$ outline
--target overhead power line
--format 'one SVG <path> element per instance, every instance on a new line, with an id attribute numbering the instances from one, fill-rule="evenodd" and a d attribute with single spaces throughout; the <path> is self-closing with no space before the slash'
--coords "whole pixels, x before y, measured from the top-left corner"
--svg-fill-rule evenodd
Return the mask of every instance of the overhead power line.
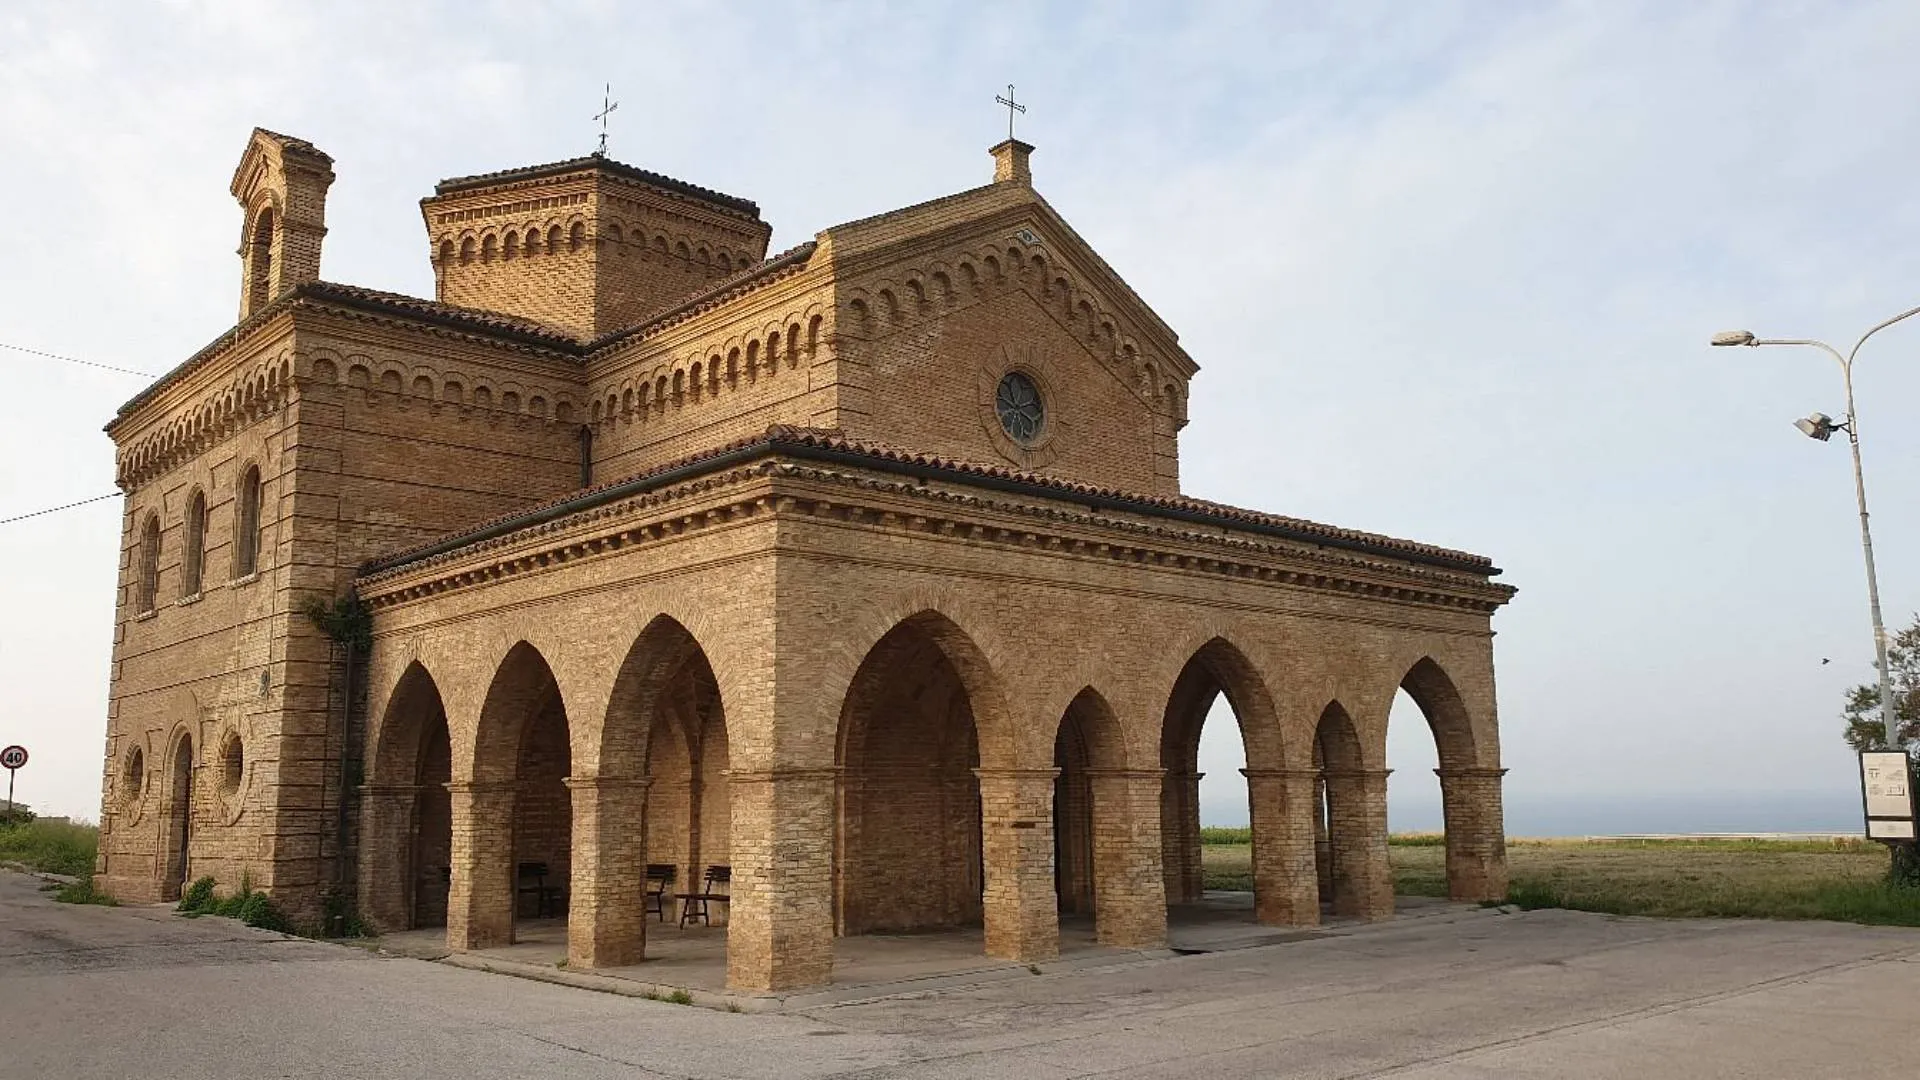
<path id="1" fill-rule="evenodd" d="M 0 519 L 0 526 L 32 518 L 75 508 L 107 499 L 119 497 L 121 492 L 116 491 L 110 493 L 99 495 L 68 504 L 42 509 L 19 515 Z"/>
<path id="2" fill-rule="evenodd" d="M 132 369 L 75 358 L 11 344 L 0 342 L 0 348 L 64 362 L 143 378 L 157 378 L 153 374 Z"/>

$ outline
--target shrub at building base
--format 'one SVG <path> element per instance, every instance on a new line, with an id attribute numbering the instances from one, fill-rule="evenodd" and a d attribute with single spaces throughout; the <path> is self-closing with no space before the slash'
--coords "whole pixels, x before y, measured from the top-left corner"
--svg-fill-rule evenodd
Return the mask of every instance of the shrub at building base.
<path id="1" fill-rule="evenodd" d="M 291 924 L 266 893 L 254 890 L 249 879 L 243 876 L 240 888 L 225 898 L 215 897 L 215 880 L 211 877 L 201 877 L 189 886 L 176 909 L 179 913 L 194 917 L 205 915 L 233 918 L 249 926 L 286 933 L 292 932 Z"/>

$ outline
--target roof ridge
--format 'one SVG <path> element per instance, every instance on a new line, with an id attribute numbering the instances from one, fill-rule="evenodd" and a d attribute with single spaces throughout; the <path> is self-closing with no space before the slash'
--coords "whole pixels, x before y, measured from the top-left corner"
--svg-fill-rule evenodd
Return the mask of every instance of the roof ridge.
<path id="1" fill-rule="evenodd" d="M 615 160 L 596 153 L 569 159 L 444 179 L 435 184 L 435 196 L 529 179 L 535 179 L 588 169 L 594 169 L 650 185 L 668 192 L 692 198 L 759 219 L 759 208 L 756 202 Z"/>

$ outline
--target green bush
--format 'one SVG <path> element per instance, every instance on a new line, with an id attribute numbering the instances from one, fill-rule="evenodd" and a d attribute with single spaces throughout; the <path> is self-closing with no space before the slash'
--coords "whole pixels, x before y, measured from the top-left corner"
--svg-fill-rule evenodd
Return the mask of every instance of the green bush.
<path id="1" fill-rule="evenodd" d="M 176 910 L 190 916 L 208 915 L 235 919 L 246 925 L 286 933 L 293 932 L 292 924 L 266 893 L 255 890 L 252 886 L 250 875 L 243 873 L 239 889 L 225 897 L 215 897 L 215 879 L 209 876 L 198 879 L 189 886 Z"/>
<path id="2" fill-rule="evenodd" d="M 216 880 L 210 876 L 203 876 L 190 884 L 176 907 L 177 912 L 194 915 L 207 914 L 214 914 L 216 902 L 214 895 Z"/>
<path id="3" fill-rule="evenodd" d="M 285 933 L 291 933 L 291 924 L 266 893 L 256 892 L 245 893 L 237 911 L 237 917 L 244 925 Z"/>
<path id="4" fill-rule="evenodd" d="M 0 861 L 20 862 L 37 871 L 75 876 L 90 875 L 94 870 L 98 841 L 98 828 L 91 825 L 51 821 L 34 821 L 29 811 L 21 811 L 14 820 L 0 824 Z"/>

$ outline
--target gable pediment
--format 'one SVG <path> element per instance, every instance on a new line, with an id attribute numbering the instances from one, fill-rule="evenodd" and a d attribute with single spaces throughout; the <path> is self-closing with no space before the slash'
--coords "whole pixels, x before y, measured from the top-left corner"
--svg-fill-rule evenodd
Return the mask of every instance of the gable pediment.
<path id="1" fill-rule="evenodd" d="M 1187 383 L 1197 368 L 1172 331 L 1043 199 L 1023 187 L 1004 193 L 1007 184 L 952 197 L 961 205 L 945 205 L 922 221 L 875 219 L 822 233 L 821 244 L 834 260 L 841 330 L 862 337 L 875 337 L 923 324 L 1012 292 L 1024 293 L 1116 378 L 1156 412 L 1171 418 L 1176 427 L 1184 423 Z M 872 235 L 875 225 L 886 226 L 886 235 Z"/>

